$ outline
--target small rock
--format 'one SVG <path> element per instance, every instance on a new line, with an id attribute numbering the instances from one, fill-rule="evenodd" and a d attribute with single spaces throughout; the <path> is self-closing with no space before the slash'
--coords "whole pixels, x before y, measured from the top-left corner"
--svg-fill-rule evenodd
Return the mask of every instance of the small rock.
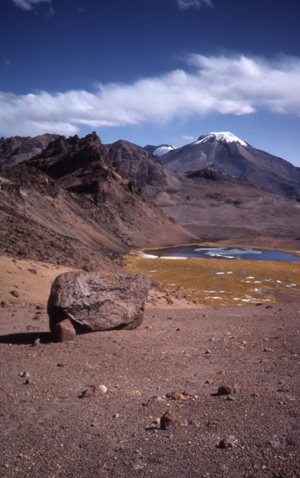
<path id="1" fill-rule="evenodd" d="M 40 344 L 40 338 L 39 338 L 35 339 L 35 340 L 33 345 L 36 346 Z"/>
<path id="2" fill-rule="evenodd" d="M 153 396 L 148 399 L 147 402 L 142 403 L 142 406 L 148 406 L 155 402 L 156 401 L 163 401 L 163 398 L 161 396 L 155 395 L 157 396 Z"/>
<path id="3" fill-rule="evenodd" d="M 76 336 L 76 332 L 74 327 L 72 323 L 69 319 L 65 319 L 54 326 L 52 330 L 52 336 L 54 341 L 57 342 L 62 342 L 74 340 Z"/>
<path id="4" fill-rule="evenodd" d="M 113 418 L 119 419 L 118 418 L 120 417 L 119 413 L 115 413 L 113 416 Z"/>
<path id="5" fill-rule="evenodd" d="M 18 298 L 20 295 L 18 291 L 14 289 L 14 290 L 11 291 L 10 294 L 15 297 Z"/>
<path id="6" fill-rule="evenodd" d="M 187 420 L 176 415 L 174 411 L 168 410 L 169 411 L 165 412 L 163 416 L 161 417 L 160 424 L 162 430 L 165 430 L 171 426 L 187 426 L 188 424 Z"/>
<path id="7" fill-rule="evenodd" d="M 155 418 L 157 419 L 154 419 L 152 423 L 160 426 L 161 423 L 161 419 L 159 418 Z"/>
<path id="8" fill-rule="evenodd" d="M 205 352 L 205 354 L 212 354 L 212 351 L 209 349 L 208 348 Z"/>
<path id="9" fill-rule="evenodd" d="M 80 394 L 78 398 L 83 398 L 94 397 L 99 395 L 104 394 L 107 392 L 107 388 L 104 384 L 96 386 L 95 385 L 90 388 L 85 390 Z"/>
<path id="10" fill-rule="evenodd" d="M 20 376 L 24 378 L 30 378 L 30 373 L 26 371 L 24 372 L 20 372 L 19 375 Z"/>
<path id="11" fill-rule="evenodd" d="M 221 440 L 219 444 L 219 448 L 227 449 L 229 448 L 233 448 L 235 445 L 237 441 L 235 437 L 232 435 L 228 435 L 225 439 Z"/>
<path id="12" fill-rule="evenodd" d="M 176 400 L 181 401 L 186 399 L 183 394 L 179 393 L 176 393 L 172 394 L 166 394 L 167 398 L 171 398 L 172 400 Z"/>
<path id="13" fill-rule="evenodd" d="M 37 274 L 37 270 L 33 268 L 31 268 L 27 270 L 33 274 Z"/>
<path id="14" fill-rule="evenodd" d="M 217 395 L 230 395 L 232 392 L 231 387 L 227 386 L 220 386 L 218 389 Z"/>
<path id="15" fill-rule="evenodd" d="M 108 390 L 106 386 L 102 384 L 98 386 L 98 390 L 103 394 L 107 393 L 107 389 Z"/>

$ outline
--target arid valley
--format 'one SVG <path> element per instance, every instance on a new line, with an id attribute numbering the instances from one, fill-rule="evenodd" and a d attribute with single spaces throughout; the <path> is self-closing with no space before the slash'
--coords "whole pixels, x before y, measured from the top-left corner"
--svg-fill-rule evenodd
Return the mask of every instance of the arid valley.
<path id="1" fill-rule="evenodd" d="M 300 477 L 300 405 L 299 401 L 300 357 L 300 263 L 236 261 L 220 259 L 183 260 L 143 259 L 140 250 L 191 244 L 262 248 L 300 254 L 300 205 L 294 184 L 291 196 L 268 191 L 246 179 L 218 171 L 211 167 L 188 173 L 169 170 L 155 156 L 128 142 L 103 146 L 96 133 L 83 137 L 53 137 L 31 156 L 0 165 L 0 318 L 1 322 L 0 353 L 1 382 L 0 387 L 0 475 L 7 478 L 94 477 L 168 477 L 289 478 Z M 151 282 L 143 323 L 133 330 L 117 329 L 78 335 L 72 341 L 54 342 L 50 332 L 47 305 L 52 282 L 60 273 L 72 271 L 108 271 L 111 275 L 126 269 L 146 275 Z M 193 273 L 194 282 L 181 282 L 184 267 Z M 226 301 L 219 300 L 221 290 L 226 290 Z M 276 187 L 286 190 L 286 182 L 277 182 Z M 214 286 L 213 293 L 203 296 Z"/>

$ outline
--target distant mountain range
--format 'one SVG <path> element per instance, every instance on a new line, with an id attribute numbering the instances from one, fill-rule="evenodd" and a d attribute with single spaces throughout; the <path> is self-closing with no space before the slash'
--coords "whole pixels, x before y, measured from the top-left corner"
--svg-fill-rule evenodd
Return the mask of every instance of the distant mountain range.
<path id="1" fill-rule="evenodd" d="M 46 135 L 34 138 L 2 138 L 0 152 L 0 218 L 5 225 L 0 230 L 0 247 L 7 247 L 13 240 L 14 246 L 23 239 L 33 251 L 40 250 L 43 257 L 50 253 L 54 256 L 62 243 L 68 243 L 66 261 L 73 256 L 73 264 L 82 266 L 83 256 L 87 262 L 90 255 L 102 250 L 121 252 L 133 247 L 178 244 L 197 240 L 196 236 L 204 240 L 219 240 L 252 235 L 295 238 L 300 236 L 300 170 L 284 160 L 255 149 L 230 133 L 213 133 L 201 136 L 197 141 L 181 148 L 171 150 L 158 158 L 138 145 L 122 140 L 104 146 L 95 132 L 83 138 Z M 76 255 L 73 246 L 77 244 L 93 252 Z M 27 159 L 20 164 L 24 154 Z"/>
<path id="2" fill-rule="evenodd" d="M 246 179 L 232 176 L 209 167 L 182 173 L 165 168 L 160 161 L 164 156 L 158 158 L 147 152 L 141 150 L 139 146 L 122 140 L 108 146 L 108 153 L 115 160 L 120 162 L 121 166 L 134 181 L 145 190 L 145 194 L 186 229 L 204 240 L 219 240 L 250 235 L 296 237 L 300 235 L 300 205 L 297 200 L 266 192 L 263 188 Z M 231 140 L 233 135 L 227 135 L 226 139 Z"/>
<path id="3" fill-rule="evenodd" d="M 285 160 L 255 148 L 235 136 L 231 133 L 212 133 L 200 136 L 197 141 L 192 143 L 168 152 L 160 156 L 161 163 L 169 169 L 179 172 L 197 171 L 202 169 L 211 168 L 215 170 L 231 176 L 246 179 L 259 186 L 271 193 L 287 197 L 300 197 L 300 168 L 297 168 Z"/>

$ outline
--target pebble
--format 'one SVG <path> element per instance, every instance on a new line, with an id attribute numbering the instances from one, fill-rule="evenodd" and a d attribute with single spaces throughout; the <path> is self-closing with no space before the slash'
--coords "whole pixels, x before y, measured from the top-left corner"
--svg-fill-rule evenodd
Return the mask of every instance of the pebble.
<path id="1" fill-rule="evenodd" d="M 27 371 L 23 371 L 25 372 L 21 372 L 20 371 L 19 376 L 25 378 L 30 378 L 30 373 Z"/>
<path id="2" fill-rule="evenodd" d="M 220 395 L 230 395 L 232 392 L 231 387 L 227 386 L 220 386 L 218 389 L 218 390 L 217 394 Z"/>
<path id="3" fill-rule="evenodd" d="M 160 425 L 162 430 L 165 430 L 171 426 L 187 426 L 188 424 L 187 420 L 178 416 L 176 413 L 171 410 L 166 411 L 160 420 Z"/>
<path id="4" fill-rule="evenodd" d="M 18 298 L 20 295 L 18 291 L 14 289 L 14 290 L 11 291 L 10 294 L 15 297 Z"/>
<path id="5" fill-rule="evenodd" d="M 223 449 L 233 448 L 235 445 L 237 441 L 235 437 L 232 435 L 228 435 L 227 437 L 219 442 L 219 448 L 225 448 Z"/>
<path id="6" fill-rule="evenodd" d="M 108 390 L 106 386 L 102 384 L 98 386 L 98 390 L 102 393 L 104 394 L 107 393 L 107 389 Z"/>
<path id="7" fill-rule="evenodd" d="M 37 338 L 34 342 L 34 346 L 36 346 L 40 344 L 40 338 Z"/>

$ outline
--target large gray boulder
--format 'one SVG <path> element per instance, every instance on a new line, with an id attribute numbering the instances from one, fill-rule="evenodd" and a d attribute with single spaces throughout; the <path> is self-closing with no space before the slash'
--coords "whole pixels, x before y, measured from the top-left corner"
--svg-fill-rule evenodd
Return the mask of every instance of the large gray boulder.
<path id="1" fill-rule="evenodd" d="M 52 284 L 47 309 L 50 321 L 50 328 L 54 340 L 59 341 L 70 340 L 77 334 L 114 329 L 132 329 L 138 327 L 143 321 L 145 304 L 150 287 L 150 281 L 143 276 L 121 271 L 116 273 L 106 272 L 70 272 L 59 275 Z"/>

